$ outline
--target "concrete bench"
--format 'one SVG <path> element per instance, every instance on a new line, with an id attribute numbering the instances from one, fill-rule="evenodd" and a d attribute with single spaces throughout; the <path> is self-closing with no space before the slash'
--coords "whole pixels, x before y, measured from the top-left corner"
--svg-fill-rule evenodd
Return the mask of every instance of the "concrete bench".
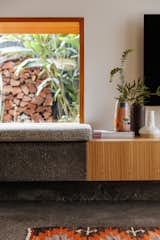
<path id="1" fill-rule="evenodd" d="M 32 123 L 0 123 L 0 181 L 61 181 L 86 180 L 86 143 L 92 136 L 92 130 L 90 126 L 86 124 L 73 124 L 69 123 L 65 124 L 49 123 L 40 123 L 36 124 Z"/>

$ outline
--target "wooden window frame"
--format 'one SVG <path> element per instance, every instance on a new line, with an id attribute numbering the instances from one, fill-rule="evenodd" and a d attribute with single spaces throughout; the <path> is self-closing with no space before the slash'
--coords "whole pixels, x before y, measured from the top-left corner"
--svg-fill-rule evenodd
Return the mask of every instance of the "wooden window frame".
<path id="1" fill-rule="evenodd" d="M 0 33 L 34 33 L 47 33 L 65 33 L 63 34 L 72 33 L 79 33 L 80 35 L 80 78 L 79 82 L 80 94 L 80 111 L 79 109 L 80 117 L 80 123 L 84 123 L 84 18 L 80 17 L 76 18 L 64 18 L 61 17 L 57 18 L 0 18 Z M 42 28 L 41 32 L 38 27 Z M 54 32 L 52 29 L 54 26 Z M 47 24 L 47 27 L 44 26 Z M 26 28 L 27 25 L 27 30 Z"/>

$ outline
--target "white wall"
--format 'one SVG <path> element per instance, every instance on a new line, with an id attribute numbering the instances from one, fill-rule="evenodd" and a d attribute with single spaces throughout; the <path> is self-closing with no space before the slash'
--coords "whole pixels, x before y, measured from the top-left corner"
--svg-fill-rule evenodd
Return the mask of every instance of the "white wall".
<path id="1" fill-rule="evenodd" d="M 114 96 L 116 96 L 115 85 L 109 85 L 108 80 L 109 72 L 112 67 L 118 64 L 121 53 L 125 48 L 131 48 L 135 49 L 134 53 L 130 57 L 129 64 L 129 69 L 127 77 L 133 79 L 142 75 L 143 69 L 143 17 L 144 13 L 160 13 L 160 0 L 58 0 L 0 0 L 0 17 L 85 17 L 85 121 L 90 123 L 97 128 L 113 128 L 113 119 L 114 105 L 115 101 Z"/>

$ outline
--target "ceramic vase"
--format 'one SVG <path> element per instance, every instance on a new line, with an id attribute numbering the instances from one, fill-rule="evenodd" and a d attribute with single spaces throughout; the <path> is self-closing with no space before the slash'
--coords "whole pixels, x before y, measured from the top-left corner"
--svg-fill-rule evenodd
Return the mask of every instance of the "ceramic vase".
<path id="1" fill-rule="evenodd" d="M 139 132 L 140 136 L 144 137 L 145 138 L 160 138 L 160 130 L 156 127 L 155 122 L 155 111 L 147 111 L 146 114 L 145 122 L 145 126 L 140 129 Z"/>
<path id="2" fill-rule="evenodd" d="M 134 131 L 135 132 L 135 136 L 139 136 L 139 129 L 145 125 L 145 107 L 143 105 L 137 104 L 133 103 L 135 104 L 132 104 L 130 109 L 131 113 L 130 112 L 131 122 L 131 131 Z"/>
<path id="3" fill-rule="evenodd" d="M 130 131 L 130 107 L 128 103 L 126 102 L 121 102 L 117 101 L 115 106 L 114 123 L 114 129 L 115 131 L 124 132 Z"/>

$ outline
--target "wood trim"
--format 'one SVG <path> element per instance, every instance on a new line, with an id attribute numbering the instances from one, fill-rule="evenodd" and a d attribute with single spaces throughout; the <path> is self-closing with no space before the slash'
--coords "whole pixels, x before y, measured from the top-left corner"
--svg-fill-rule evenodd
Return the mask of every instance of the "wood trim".
<path id="1" fill-rule="evenodd" d="M 79 32 L 79 24 L 75 22 L 17 22 L 11 22 L 13 23 L 8 22 L 4 22 L 0 24 L 0 33 L 15 33 L 19 34 L 24 33 L 33 33 L 34 31 L 35 35 L 37 33 L 49 33 L 49 34 L 54 32 L 56 34 L 62 34 L 60 33 L 66 34 L 70 33 L 74 34 L 78 34 Z"/>
<path id="2" fill-rule="evenodd" d="M 80 22 L 80 123 L 83 123 L 84 121 L 84 19 L 81 19 Z"/>
<path id="3" fill-rule="evenodd" d="M 54 33 L 65 33 L 63 34 L 71 33 L 80 34 L 80 122 L 83 123 L 84 121 L 84 18 L 80 17 L 74 18 L 63 18 L 59 17 L 61 18 L 0 18 L 0 33 L 48 33 L 53 33 L 53 29 L 54 29 Z M 47 28 L 46 26 L 47 23 Z M 16 32 L 15 31 L 16 28 Z"/>
<path id="4" fill-rule="evenodd" d="M 81 17 L 31 17 L 21 18 L 23 17 L 13 18 L 12 17 L 6 18 L 8 17 L 4 18 L 2 17 L 1 19 L 0 17 L 0 22 L 68 22 L 66 21 L 71 22 L 80 22 L 85 18 Z"/>
<path id="5" fill-rule="evenodd" d="M 108 138 L 104 139 L 93 139 L 89 141 L 92 142 L 115 142 L 113 143 L 120 142 L 124 143 L 127 142 L 132 142 L 130 143 L 135 142 L 151 142 L 149 143 L 156 142 L 160 142 L 160 138 L 148 138 L 134 137 L 136 138 L 124 139 L 106 139 Z"/>
<path id="6" fill-rule="evenodd" d="M 70 33 L 75 34 L 79 34 L 80 32 L 80 18 L 77 19 L 75 18 L 27 18 L 0 18 L 0 33 L 53 33 L 53 32 L 57 34 L 60 33 L 66 34 Z"/>
<path id="7" fill-rule="evenodd" d="M 87 143 L 87 180 L 92 181 L 149 181 L 160 180 L 160 140 L 149 139 L 143 139 L 123 140 L 108 140 L 107 141 L 103 140 L 100 141 L 94 140 Z"/>

